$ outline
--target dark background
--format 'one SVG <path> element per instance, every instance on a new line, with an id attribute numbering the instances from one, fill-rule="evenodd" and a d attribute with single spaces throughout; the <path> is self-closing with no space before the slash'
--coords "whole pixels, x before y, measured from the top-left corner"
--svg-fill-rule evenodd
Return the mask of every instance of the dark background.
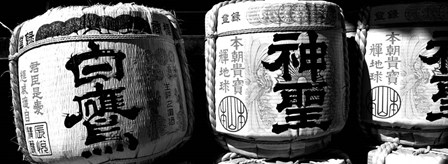
<path id="1" fill-rule="evenodd" d="M 181 30 L 185 40 L 188 58 L 191 68 L 192 83 L 194 90 L 196 123 L 192 139 L 181 149 L 177 151 L 167 159 L 163 159 L 158 163 L 179 163 L 185 161 L 185 163 L 214 163 L 218 158 L 224 152 L 214 140 L 213 135 L 209 133 L 208 116 L 206 105 L 205 90 L 205 71 L 203 51 L 204 45 L 204 14 L 220 1 L 216 0 L 183 1 L 179 0 L 150 0 L 146 1 L 142 0 L 129 1 L 125 0 L 112 0 L 108 1 L 102 0 L 44 0 L 36 1 L 13 0 L 0 6 L 0 22 L 12 29 L 21 23 L 43 13 L 48 9 L 59 6 L 80 5 L 91 5 L 99 3 L 106 4 L 115 4 L 121 2 L 134 2 L 137 4 L 164 9 L 175 13 L 180 23 Z M 9 81 L 8 62 L 8 52 L 10 33 L 6 28 L 0 28 L 0 106 L 0 130 L 1 134 L 0 143 L 0 163 L 27 163 L 22 161 L 22 156 L 18 149 L 17 140 L 15 136 L 15 127 L 13 123 L 13 116 Z M 346 128 L 339 134 L 335 136 L 330 147 L 342 150 L 349 155 L 350 159 L 355 163 L 366 163 L 367 151 L 370 150 L 372 145 L 368 145 L 356 128 L 357 124 L 355 120 L 349 118 Z M 398 0 L 378 0 L 371 2 L 364 0 L 327 0 L 337 4 L 343 9 L 346 20 L 353 23 L 357 18 L 357 13 L 358 9 L 366 5 L 372 5 L 419 1 L 415 0 L 400 1 Z"/>

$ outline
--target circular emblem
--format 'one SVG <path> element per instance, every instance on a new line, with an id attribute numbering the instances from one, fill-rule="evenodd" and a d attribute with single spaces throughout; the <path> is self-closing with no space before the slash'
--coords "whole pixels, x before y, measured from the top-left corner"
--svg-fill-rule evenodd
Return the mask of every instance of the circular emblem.
<path id="1" fill-rule="evenodd" d="M 367 98 L 367 103 L 372 115 L 378 118 L 387 119 L 385 118 L 390 118 L 397 114 L 401 107 L 401 100 L 400 96 L 397 91 L 396 92 L 393 88 L 386 86 L 378 86 L 373 88 L 372 88 Z"/>
<path id="2" fill-rule="evenodd" d="M 244 104 L 241 100 L 236 97 L 232 96 L 227 96 L 222 99 L 218 107 L 219 117 L 221 124 L 226 130 L 232 132 L 236 132 L 242 129 L 245 125 L 247 121 L 248 112 Z"/>

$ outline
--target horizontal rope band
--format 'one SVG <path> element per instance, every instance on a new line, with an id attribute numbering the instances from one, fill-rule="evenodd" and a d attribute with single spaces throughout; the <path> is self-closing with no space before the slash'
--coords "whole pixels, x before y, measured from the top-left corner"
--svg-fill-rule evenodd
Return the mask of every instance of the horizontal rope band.
<path id="1" fill-rule="evenodd" d="M 219 135 L 228 139 L 229 139 L 242 142 L 256 144 L 263 144 L 268 145 L 268 144 L 272 145 L 283 144 L 289 144 L 297 142 L 305 142 L 309 143 L 316 142 L 320 142 L 324 140 L 326 138 L 330 138 L 331 140 L 331 135 L 329 134 L 318 136 L 311 138 L 300 139 L 294 138 L 278 141 L 272 141 L 255 139 L 254 137 L 250 137 L 245 138 L 236 136 L 229 134 L 218 132 L 217 132 Z"/>
<path id="2" fill-rule="evenodd" d="M 9 55 L 9 60 L 16 60 L 22 55 L 28 51 L 33 49 L 39 47 L 52 44 L 68 42 L 87 41 L 93 41 L 91 40 L 100 41 L 105 41 L 112 40 L 116 41 L 121 40 L 128 40 L 149 39 L 156 39 L 167 42 L 172 44 L 176 44 L 174 40 L 168 37 L 166 37 L 154 34 L 143 34 L 121 35 L 109 34 L 105 35 L 101 35 L 86 35 L 66 36 L 62 36 L 51 38 L 41 40 L 31 43 L 18 51 L 19 52 L 11 52 L 10 57 Z"/>
<path id="3" fill-rule="evenodd" d="M 398 125 L 392 126 L 387 126 L 376 123 L 366 121 L 362 120 L 360 121 L 364 124 L 366 125 L 363 125 L 372 128 L 374 128 L 384 130 L 389 130 L 399 132 L 448 132 L 448 127 L 442 125 L 441 128 L 425 129 L 418 128 L 410 129 L 403 128 Z M 423 125 L 419 127 L 424 127 Z"/>
<path id="4" fill-rule="evenodd" d="M 206 38 L 214 38 L 228 36 L 234 35 L 249 34 L 258 33 L 277 32 L 291 32 L 298 31 L 317 30 L 326 30 L 333 29 L 337 26 L 287 26 L 285 27 L 273 27 L 255 28 L 245 29 L 230 31 L 225 32 L 216 34 L 208 34 L 207 33 Z"/>

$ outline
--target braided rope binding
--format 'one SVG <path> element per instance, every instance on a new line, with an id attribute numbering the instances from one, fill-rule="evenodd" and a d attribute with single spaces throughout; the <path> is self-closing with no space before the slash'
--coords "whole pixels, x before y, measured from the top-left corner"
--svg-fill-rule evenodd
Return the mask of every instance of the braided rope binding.
<path id="1" fill-rule="evenodd" d="M 17 55 L 18 49 L 19 33 L 23 25 L 23 23 L 15 28 L 13 35 L 10 40 L 9 55 L 10 83 L 11 87 L 14 121 L 16 127 L 15 131 L 17 136 L 18 147 L 19 146 L 18 150 L 22 152 L 23 156 L 23 159 L 31 163 L 36 163 L 31 157 L 29 152 L 28 152 L 25 135 L 23 134 L 24 130 L 24 126 L 21 107 L 21 103 L 19 87 L 18 63 L 18 53 Z"/>
<path id="2" fill-rule="evenodd" d="M 190 68 L 188 62 L 185 51 L 184 41 L 182 37 L 181 30 L 178 23 L 177 19 L 174 14 L 165 10 L 160 9 L 159 12 L 164 15 L 169 19 L 173 26 L 174 30 L 174 34 L 173 39 L 175 40 L 175 44 L 178 55 L 179 60 L 183 77 L 184 86 L 186 102 L 187 103 L 188 121 L 189 124 L 187 128 L 187 135 L 184 139 L 184 141 L 187 141 L 191 137 L 193 129 L 194 119 L 195 121 L 193 109 L 194 111 L 193 100 L 194 102 L 193 93 L 191 82 L 190 71 L 189 73 Z"/>
<path id="3" fill-rule="evenodd" d="M 256 1 L 254 0 L 233 0 L 231 1 L 227 1 L 221 2 L 215 5 L 206 13 L 205 20 L 205 30 L 206 40 L 205 47 L 204 52 L 205 50 L 206 82 L 206 95 L 208 104 L 209 118 L 215 137 L 221 144 L 227 147 L 226 142 L 217 134 L 216 129 L 215 101 L 215 71 L 216 65 L 215 61 L 216 57 L 216 48 L 217 30 L 217 26 L 218 12 L 220 8 L 226 5 L 249 1 Z"/>
<path id="4" fill-rule="evenodd" d="M 355 39 L 359 46 L 362 54 L 364 56 L 366 53 L 367 40 L 368 22 L 370 18 L 370 7 L 366 7 L 361 9 L 358 16 L 359 16 L 359 18 L 357 24 L 357 28 L 356 32 Z"/>
<path id="5" fill-rule="evenodd" d="M 345 126 L 346 120 L 348 119 L 350 108 L 350 87 L 351 89 L 350 80 L 350 61 L 348 45 L 349 44 L 346 38 L 346 28 L 344 20 L 345 20 L 344 14 L 342 9 L 341 8 L 339 14 L 341 18 L 341 22 L 343 46 L 344 67 L 345 85 L 344 83 L 345 95 L 345 111 L 343 121 L 344 119 L 344 125 L 341 127 Z"/>
<path id="6" fill-rule="evenodd" d="M 373 156 L 372 163 L 373 164 L 385 164 L 385 160 L 388 154 L 390 154 L 393 150 L 397 150 L 397 149 L 399 145 L 395 142 L 388 142 L 381 144 L 382 145 L 376 147 L 377 149 L 377 150 Z"/>
<path id="7" fill-rule="evenodd" d="M 428 146 L 424 148 L 419 148 L 417 149 L 409 147 L 402 147 L 404 146 L 398 144 L 398 138 L 397 140 L 390 142 L 386 142 L 380 145 L 381 146 L 376 146 L 376 151 L 375 153 L 370 160 L 372 164 L 385 164 L 386 162 L 386 157 L 394 151 L 397 150 L 401 149 L 405 150 L 412 151 L 412 155 L 417 156 L 421 154 L 427 154 L 432 153 L 446 156 L 448 155 L 447 153 L 442 151 L 433 150 L 432 151 L 430 146 Z"/>

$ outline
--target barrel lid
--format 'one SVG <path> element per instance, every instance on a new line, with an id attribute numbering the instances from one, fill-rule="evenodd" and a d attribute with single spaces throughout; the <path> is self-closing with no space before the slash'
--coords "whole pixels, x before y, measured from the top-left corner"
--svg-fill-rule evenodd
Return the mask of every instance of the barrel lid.
<path id="1" fill-rule="evenodd" d="M 12 50 L 16 52 L 30 44 L 41 40 L 64 36 L 91 35 L 112 35 L 143 34 L 153 34 L 169 38 L 173 38 L 174 33 L 171 22 L 167 16 L 161 13 L 161 9 L 152 8 L 132 3 L 119 3 L 113 6 L 100 4 L 89 6 L 77 6 L 59 7 L 53 8 L 42 14 L 24 22 L 14 29 L 13 40 L 17 41 L 10 46 L 16 46 Z"/>
<path id="2" fill-rule="evenodd" d="M 335 28 L 340 27 L 340 17 L 341 9 L 337 4 L 325 1 L 308 1 L 286 0 L 277 1 L 269 0 L 264 1 L 257 1 L 253 2 L 249 1 L 230 4 L 221 7 L 218 12 L 217 19 L 217 34 L 223 34 L 238 31 L 243 32 L 254 31 L 261 32 L 270 28 L 277 30 L 279 30 L 274 28 L 282 28 L 286 30 L 315 30 Z"/>
<path id="3" fill-rule="evenodd" d="M 414 3 L 398 3 L 379 5 L 371 7 L 369 23 L 371 27 L 379 26 L 394 27 L 401 26 L 405 27 L 414 26 L 435 26 L 448 25 L 448 2 L 416 2 Z"/>

